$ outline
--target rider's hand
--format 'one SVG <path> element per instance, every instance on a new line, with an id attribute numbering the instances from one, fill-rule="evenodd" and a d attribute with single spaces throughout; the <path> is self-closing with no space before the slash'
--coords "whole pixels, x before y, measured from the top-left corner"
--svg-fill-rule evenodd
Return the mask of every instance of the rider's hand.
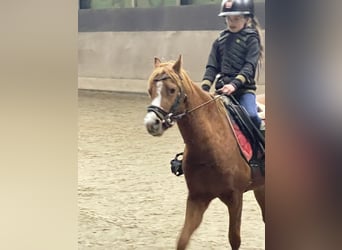
<path id="1" fill-rule="evenodd" d="M 232 84 L 227 84 L 225 85 L 220 89 L 217 91 L 223 94 L 229 95 L 233 93 L 236 89 Z"/>
<path id="2" fill-rule="evenodd" d="M 232 80 L 229 77 L 225 76 L 223 77 L 221 77 L 216 81 L 215 88 L 217 90 L 221 89 L 224 85 L 229 83 Z"/>

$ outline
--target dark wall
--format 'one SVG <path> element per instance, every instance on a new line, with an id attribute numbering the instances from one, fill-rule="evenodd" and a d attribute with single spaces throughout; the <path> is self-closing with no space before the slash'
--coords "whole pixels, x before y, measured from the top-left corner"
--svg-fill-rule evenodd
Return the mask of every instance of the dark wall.
<path id="1" fill-rule="evenodd" d="M 216 15 L 219 13 L 220 5 L 197 5 L 175 6 L 156 8 L 133 8 L 111 9 L 83 9 L 79 10 L 78 23 L 78 32 L 100 32 L 131 31 L 182 31 L 186 30 L 190 31 L 197 30 L 221 30 L 225 28 L 222 18 Z M 265 25 L 265 3 L 255 3 L 255 14 L 263 28 Z"/>

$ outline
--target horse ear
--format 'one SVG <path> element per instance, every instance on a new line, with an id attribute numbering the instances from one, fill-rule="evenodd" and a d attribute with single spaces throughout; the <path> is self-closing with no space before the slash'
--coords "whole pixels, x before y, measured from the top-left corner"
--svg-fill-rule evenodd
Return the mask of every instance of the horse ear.
<path id="1" fill-rule="evenodd" d="M 177 73 L 179 74 L 181 69 L 182 63 L 182 54 L 181 56 L 180 54 L 178 59 L 173 66 L 173 70 Z"/>
<path id="2" fill-rule="evenodd" d="M 160 66 L 161 62 L 161 60 L 159 58 L 155 57 L 154 58 L 154 67 L 156 68 Z"/>

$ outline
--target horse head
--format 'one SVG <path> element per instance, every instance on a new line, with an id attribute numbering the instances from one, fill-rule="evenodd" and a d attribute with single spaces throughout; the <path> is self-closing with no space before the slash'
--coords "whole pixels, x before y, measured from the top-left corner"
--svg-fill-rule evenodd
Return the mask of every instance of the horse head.
<path id="1" fill-rule="evenodd" d="M 148 106 L 147 114 L 144 119 L 144 123 L 149 133 L 154 136 L 161 136 L 163 132 L 172 126 L 185 110 L 186 94 L 184 82 L 189 82 L 189 78 L 182 68 L 182 58 L 181 54 L 176 62 L 168 62 L 162 63 L 160 59 L 154 57 L 154 69 L 149 78 L 148 87 L 148 93 L 152 101 L 150 106 Z"/>

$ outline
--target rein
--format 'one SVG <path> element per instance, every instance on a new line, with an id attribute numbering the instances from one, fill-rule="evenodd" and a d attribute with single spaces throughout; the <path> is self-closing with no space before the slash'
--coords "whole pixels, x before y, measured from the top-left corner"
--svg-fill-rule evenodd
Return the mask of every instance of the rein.
<path id="1" fill-rule="evenodd" d="M 219 94 L 218 96 L 217 96 L 210 100 L 197 106 L 197 107 L 192 108 L 191 110 L 187 110 L 182 113 L 177 115 L 173 115 L 173 117 L 171 117 L 175 120 L 178 120 L 182 118 L 184 116 L 194 111 L 195 111 L 200 108 L 212 102 L 221 97 Z"/>
<path id="2" fill-rule="evenodd" d="M 176 115 L 173 116 L 174 121 L 175 120 L 178 120 L 182 118 L 184 116 L 204 106 L 212 102 L 221 97 L 221 95 L 218 95 L 213 98 L 213 99 L 206 102 L 188 111 L 186 111 L 180 114 Z M 219 74 L 217 75 L 216 76 L 216 77 L 214 81 L 214 84 L 216 84 L 216 81 L 222 76 Z"/>
<path id="3" fill-rule="evenodd" d="M 215 101 L 222 96 L 219 95 L 217 96 L 216 96 L 212 99 L 201 104 L 195 107 L 190 110 L 187 110 L 182 113 L 178 114 L 173 114 L 172 109 L 168 112 L 167 112 L 159 107 L 152 105 L 148 107 L 148 112 L 154 112 L 161 121 L 164 127 L 168 128 L 174 125 L 174 123 L 182 118 L 187 115 L 197 110 L 206 105 L 210 104 L 210 103 Z M 180 98 L 177 98 L 177 102 L 176 100 L 177 105 L 172 105 L 174 106 L 178 106 Z M 183 96 L 186 97 L 185 93 Z"/>

